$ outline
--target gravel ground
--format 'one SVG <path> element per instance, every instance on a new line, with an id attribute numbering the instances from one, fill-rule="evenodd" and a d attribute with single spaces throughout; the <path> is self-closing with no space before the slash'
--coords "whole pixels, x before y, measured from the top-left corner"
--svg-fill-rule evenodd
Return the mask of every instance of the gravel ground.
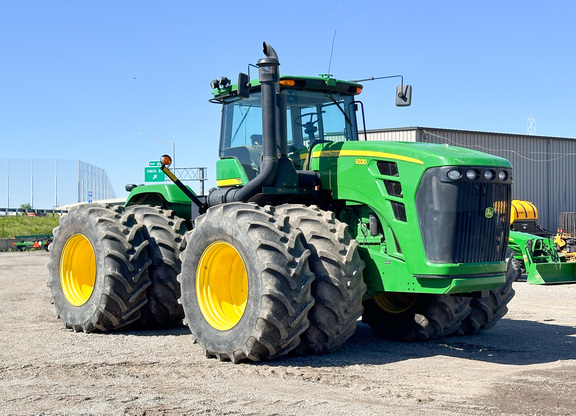
<path id="1" fill-rule="evenodd" d="M 368 326 L 358 323 L 357 332 L 341 350 L 324 356 L 288 357 L 264 364 L 233 364 L 206 358 L 201 348 L 193 342 L 186 328 L 156 331 L 87 334 L 69 332 L 56 317 L 46 284 L 48 255 L 44 252 L 0 253 L 0 415 L 375 415 L 576 415 L 576 285 L 533 286 L 523 282 L 515 282 L 516 295 L 505 318 L 491 330 L 476 336 L 451 337 L 424 343 L 397 343 L 374 338 Z"/>

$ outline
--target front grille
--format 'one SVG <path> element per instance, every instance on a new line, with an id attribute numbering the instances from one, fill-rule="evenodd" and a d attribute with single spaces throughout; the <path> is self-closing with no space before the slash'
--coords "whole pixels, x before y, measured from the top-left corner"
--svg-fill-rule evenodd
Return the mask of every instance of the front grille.
<path id="1" fill-rule="evenodd" d="M 462 263 L 493 262 L 505 260 L 509 230 L 511 191 L 511 181 L 499 182 L 474 181 L 470 180 L 445 180 L 444 168 L 435 168 L 427 171 L 419 187 L 416 198 L 418 217 L 425 249 L 428 260 L 434 263 Z"/>

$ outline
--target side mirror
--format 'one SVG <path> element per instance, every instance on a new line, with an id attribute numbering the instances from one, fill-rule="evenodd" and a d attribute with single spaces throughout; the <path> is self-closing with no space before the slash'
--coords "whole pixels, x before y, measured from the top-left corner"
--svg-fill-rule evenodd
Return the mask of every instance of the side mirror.
<path id="1" fill-rule="evenodd" d="M 411 85 L 400 85 L 396 87 L 396 106 L 411 106 L 412 87 Z"/>
<path id="2" fill-rule="evenodd" d="M 238 80 L 238 96 L 242 98 L 249 98 L 250 92 L 250 80 L 248 75 L 243 73 L 239 73 Z"/>

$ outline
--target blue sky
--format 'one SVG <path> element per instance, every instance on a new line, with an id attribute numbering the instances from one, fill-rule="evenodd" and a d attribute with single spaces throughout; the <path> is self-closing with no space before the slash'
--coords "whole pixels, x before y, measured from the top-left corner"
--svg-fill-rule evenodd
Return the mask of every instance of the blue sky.
<path id="1" fill-rule="evenodd" d="M 330 72 L 341 80 L 403 74 L 405 83 L 413 85 L 413 106 L 401 109 L 394 106 L 394 92 L 397 80 L 367 82 L 360 98 L 365 103 L 368 128 L 423 126 L 526 134 L 528 116 L 536 118 L 536 133 L 549 136 L 576 137 L 573 104 L 576 98 L 574 36 L 576 2 L 568 1 L 358 1 L 220 2 L 170 0 L 166 1 L 4 1 L 0 5 L 0 158 L 79 159 L 106 170 L 118 197 L 125 197 L 125 183 L 143 183 L 144 167 L 164 153 L 171 153 L 171 147 L 140 133 L 146 133 L 176 144 L 177 167 L 208 166 L 208 187 L 215 185 L 220 108 L 207 102 L 211 96 L 209 81 L 224 75 L 232 79 L 262 56 L 262 40 L 272 44 L 279 54 L 282 74 L 315 75 L 328 71 L 332 38 L 336 35 Z"/>

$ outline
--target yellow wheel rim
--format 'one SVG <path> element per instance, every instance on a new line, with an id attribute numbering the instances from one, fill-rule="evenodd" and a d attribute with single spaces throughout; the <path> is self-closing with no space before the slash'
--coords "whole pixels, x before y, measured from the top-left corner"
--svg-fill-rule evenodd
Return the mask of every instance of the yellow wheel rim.
<path id="1" fill-rule="evenodd" d="M 88 301 L 93 291 L 96 279 L 96 264 L 94 252 L 92 245 L 84 235 L 78 234 L 74 234 L 67 240 L 63 249 L 60 261 L 60 281 L 63 292 L 67 300 L 74 306 L 82 306 Z"/>
<path id="2" fill-rule="evenodd" d="M 224 331 L 233 328 L 241 319 L 245 310 L 248 292 L 248 281 L 246 269 L 243 259 L 235 248 L 229 243 L 222 241 L 211 243 L 204 251 L 198 265 L 196 277 L 196 292 L 200 309 L 205 319 L 213 328 Z"/>
<path id="3" fill-rule="evenodd" d="M 385 311 L 389 313 L 395 313 L 399 314 L 404 312 L 411 308 L 415 303 L 418 297 L 418 294 L 410 293 L 396 293 L 388 292 L 375 296 L 374 300 L 378 307 Z"/>

